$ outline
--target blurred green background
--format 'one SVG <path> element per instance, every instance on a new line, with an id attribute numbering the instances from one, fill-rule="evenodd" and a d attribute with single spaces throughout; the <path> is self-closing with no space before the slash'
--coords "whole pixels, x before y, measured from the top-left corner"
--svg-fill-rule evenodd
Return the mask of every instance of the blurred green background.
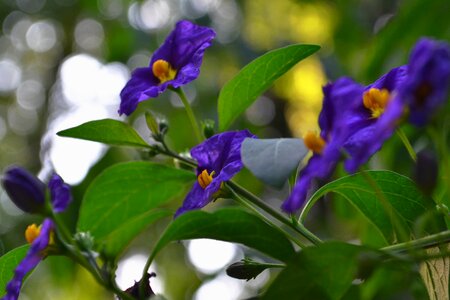
<path id="1" fill-rule="evenodd" d="M 300 137 L 308 130 L 317 130 L 317 116 L 321 109 L 322 87 L 327 81 L 343 76 L 350 76 L 366 85 L 393 67 L 406 63 L 411 48 L 420 37 L 428 36 L 449 41 L 450 35 L 450 1 L 444 0 L 374 1 L 370 0 L 314 1 L 264 0 L 246 1 L 224 0 L 153 0 L 139 1 L 117 0 L 1 0 L 0 8 L 0 169 L 15 164 L 28 168 L 45 181 L 54 169 L 74 188 L 75 202 L 66 216 L 73 229 L 84 191 L 92 179 L 107 166 L 130 159 L 147 159 L 146 154 L 129 149 L 107 148 L 98 144 L 56 137 L 55 132 L 93 119 L 118 118 L 119 93 L 134 68 L 147 65 L 152 52 L 160 45 L 177 20 L 186 19 L 214 28 L 217 32 L 215 43 L 205 54 L 200 77 L 185 88 L 198 118 L 216 120 L 216 101 L 220 87 L 248 62 L 269 50 L 294 43 L 320 44 L 322 48 L 319 53 L 301 62 L 282 78 L 238 119 L 233 128 L 248 128 L 260 137 Z M 185 243 L 174 244 L 161 253 L 153 270 L 159 275 L 152 282 L 156 291 L 161 292 L 169 299 L 208 299 L 208 289 L 216 293 L 215 299 L 241 299 L 255 295 L 270 278 L 268 273 L 256 281 L 247 284 L 226 278 L 223 269 L 226 264 L 241 259 L 244 253 L 251 256 L 256 254 L 234 246 L 218 245 L 219 249 L 229 247 L 228 257 L 214 257 L 216 245 Z M 114 299 L 111 295 L 96 284 L 91 276 L 63 257 L 51 257 L 41 264 L 27 282 L 21 299 Z M 358 238 L 369 244 L 383 245 L 375 231 L 345 203 L 337 199 L 332 204 L 328 199 L 318 207 L 308 226 L 323 237 L 349 240 Z M 181 104 L 173 94 L 167 92 L 159 98 L 143 103 L 128 121 L 151 143 L 142 113 L 149 109 L 166 117 L 170 125 L 168 136 L 170 145 L 179 151 L 187 151 L 194 143 L 188 122 Z M 170 220 L 165 220 L 152 227 L 138 238 L 124 255 L 118 274 L 119 282 L 124 289 L 139 278 L 140 271 L 153 244 Z M 6 194 L 0 190 L 0 254 L 25 243 L 23 232 L 28 224 L 40 220 L 23 214 L 11 204 Z M 376 168 L 390 168 L 411 177 L 411 165 L 398 139 L 393 138 L 369 164 Z M 288 193 L 287 188 L 280 192 L 264 187 L 245 170 L 238 176 L 241 182 L 277 207 Z M 186 251 L 205 251 L 199 256 L 212 255 L 212 260 L 223 262 L 211 270 L 204 270 Z M 416 149 L 431 147 L 432 141 L 423 131 L 406 127 Z M 400 290 L 408 288 L 409 281 L 405 281 L 406 287 L 394 287 Z M 174 210 L 182 199 L 178 199 L 173 204 Z"/>

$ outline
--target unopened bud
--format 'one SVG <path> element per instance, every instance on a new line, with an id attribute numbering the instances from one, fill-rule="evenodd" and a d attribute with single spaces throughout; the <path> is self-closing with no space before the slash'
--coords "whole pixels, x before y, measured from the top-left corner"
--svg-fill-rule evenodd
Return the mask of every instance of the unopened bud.
<path id="1" fill-rule="evenodd" d="M 24 169 L 19 167 L 14 166 L 7 169 L 2 179 L 2 186 L 14 204 L 23 211 L 29 213 L 37 213 L 42 212 L 45 208 L 45 191 L 46 185 L 33 175 Z"/>
<path id="2" fill-rule="evenodd" d="M 215 134 L 215 130 L 214 127 L 215 123 L 214 120 L 208 119 L 207 119 L 202 122 L 203 134 L 207 139 L 214 135 Z"/>
<path id="3" fill-rule="evenodd" d="M 253 262 L 242 261 L 231 264 L 226 270 L 227 275 L 233 278 L 245 280 L 249 281 L 250 280 L 255 278 L 266 269 L 268 268 L 268 266 L 264 264 L 260 264 Z"/>
<path id="4" fill-rule="evenodd" d="M 94 237 L 89 233 L 91 232 L 77 232 L 74 237 L 74 238 L 83 249 L 88 251 L 93 249 L 94 245 Z"/>
<path id="5" fill-rule="evenodd" d="M 158 124 L 155 117 L 150 111 L 146 111 L 145 114 L 145 118 L 148 129 L 149 128 L 153 135 L 158 135 L 159 133 L 159 129 Z"/>
<path id="6" fill-rule="evenodd" d="M 159 131 L 161 135 L 165 135 L 169 129 L 169 126 L 166 118 L 162 117 L 157 119 L 159 120 L 158 121 Z"/>

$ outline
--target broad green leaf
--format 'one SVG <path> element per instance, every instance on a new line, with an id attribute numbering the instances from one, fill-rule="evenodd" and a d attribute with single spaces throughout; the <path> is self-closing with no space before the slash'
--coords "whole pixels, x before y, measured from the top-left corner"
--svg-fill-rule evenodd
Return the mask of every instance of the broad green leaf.
<path id="1" fill-rule="evenodd" d="M 78 126 L 61 131 L 57 133 L 58 136 L 74 138 L 98 142 L 110 145 L 140 147 L 150 147 L 131 126 L 118 120 L 110 119 L 103 119 L 101 120 L 96 120 L 84 123 Z"/>
<path id="2" fill-rule="evenodd" d="M 138 161 L 118 164 L 107 169 L 94 180 L 86 191 L 80 211 L 78 226 L 78 231 L 91 233 L 94 237 L 97 246 L 107 255 L 113 257 L 120 253 L 127 244 L 140 232 L 151 223 L 165 216 L 174 214 L 162 208 L 167 203 L 174 198 L 181 195 L 195 178 L 194 174 L 187 171 L 149 162 Z"/>
<path id="3" fill-rule="evenodd" d="M 158 252 L 170 242 L 180 240 L 206 238 L 238 243 L 257 250 L 281 261 L 288 261 L 295 253 L 294 248 L 288 239 L 276 229 L 266 223 L 256 216 L 237 208 L 225 208 L 212 213 L 200 211 L 193 211 L 185 213 L 174 220 L 169 226 L 159 240 L 152 253 L 152 258 L 154 258 Z"/>
<path id="4" fill-rule="evenodd" d="M 357 274 L 358 268 L 358 258 L 362 252 L 368 251 L 367 249 L 359 246 L 337 242 L 331 242 L 322 244 L 318 246 L 305 248 L 300 252 L 288 263 L 286 268 L 280 273 L 261 299 L 340 299 L 350 287 Z"/>
<path id="5" fill-rule="evenodd" d="M 359 173 L 341 178 L 327 184 L 318 190 L 307 204 L 301 215 L 301 219 L 304 220 L 311 207 L 324 195 L 331 192 L 338 194 L 355 206 L 382 234 L 386 240 L 390 243 L 394 242 L 396 238 L 394 232 L 394 228 L 386 208 L 381 201 L 387 201 L 394 211 L 397 221 L 406 226 L 408 234 L 412 234 L 415 221 L 427 211 L 432 204 L 432 200 L 425 197 L 416 187 L 415 183 L 405 176 L 389 171 L 369 171 L 364 174 Z M 384 197 L 380 201 L 380 197 L 373 185 L 374 183 Z"/>
<path id="6" fill-rule="evenodd" d="M 7 283 L 13 278 L 15 269 L 19 263 L 25 256 L 29 248 L 29 245 L 23 245 L 8 252 L 4 255 L 0 257 L 0 298 L 6 293 L 5 290 Z"/>
<path id="7" fill-rule="evenodd" d="M 224 85 L 219 95 L 218 104 L 219 131 L 225 131 L 237 116 L 242 113 L 255 101 L 258 96 L 271 86 L 273 82 L 295 65 L 295 64 L 319 50 L 320 46 L 314 45 L 292 45 L 271 51 L 257 58 L 244 67 L 236 76 Z"/>
<path id="8" fill-rule="evenodd" d="M 293 138 L 267 139 L 258 139 L 246 138 L 242 144 L 241 151 L 241 155 L 243 163 L 255 176 L 264 182 L 277 188 L 281 188 L 292 173 L 297 167 L 306 154 L 307 150 L 302 140 Z"/>

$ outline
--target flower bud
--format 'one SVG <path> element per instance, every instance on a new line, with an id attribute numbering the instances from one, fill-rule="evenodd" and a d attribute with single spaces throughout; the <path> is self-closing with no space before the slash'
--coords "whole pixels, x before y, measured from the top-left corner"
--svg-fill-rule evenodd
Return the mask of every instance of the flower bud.
<path id="1" fill-rule="evenodd" d="M 161 135 L 165 135 L 167 132 L 169 128 L 169 125 L 166 118 L 165 117 L 161 117 L 157 119 L 157 123 L 158 121 L 159 131 Z"/>
<path id="2" fill-rule="evenodd" d="M 207 139 L 214 135 L 215 134 L 215 130 L 214 127 L 215 123 L 213 120 L 209 119 L 202 121 L 203 134 Z"/>
<path id="3" fill-rule="evenodd" d="M 243 261 L 239 261 L 230 265 L 226 270 L 227 275 L 233 278 L 246 280 L 248 281 L 255 278 L 266 269 L 268 268 L 268 266 L 263 264 L 254 263 L 254 262 Z"/>
<path id="4" fill-rule="evenodd" d="M 45 207 L 45 191 L 46 187 L 44 183 L 23 168 L 12 166 L 7 169 L 2 179 L 2 185 L 13 203 L 19 208 L 25 212 L 30 213 L 37 213 L 43 211 Z"/>
<path id="5" fill-rule="evenodd" d="M 77 232 L 74 237 L 75 241 L 81 246 L 83 250 L 85 250 L 89 251 L 93 249 L 94 245 L 94 237 L 89 233 L 91 232 Z"/>
<path id="6" fill-rule="evenodd" d="M 159 134 L 159 129 L 157 121 L 154 115 L 154 114 L 149 111 L 148 111 L 146 112 L 145 113 L 145 118 L 147 126 L 155 137 L 157 135 Z"/>

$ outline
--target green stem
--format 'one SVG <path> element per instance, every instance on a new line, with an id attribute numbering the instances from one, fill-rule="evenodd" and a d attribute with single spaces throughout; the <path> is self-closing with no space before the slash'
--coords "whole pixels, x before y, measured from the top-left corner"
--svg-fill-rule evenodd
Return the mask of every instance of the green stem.
<path id="1" fill-rule="evenodd" d="M 301 248 L 305 248 L 307 246 L 304 244 L 300 241 L 284 231 L 278 226 L 274 224 L 274 223 L 258 210 L 243 199 L 230 187 L 228 187 L 237 202 L 246 207 L 264 220 L 275 229 L 277 230 L 284 235 L 289 239 L 296 244 Z"/>
<path id="2" fill-rule="evenodd" d="M 72 236 L 70 232 L 63 221 L 61 219 L 59 215 L 60 214 L 54 213 L 52 211 L 52 215 L 51 215 L 56 224 L 56 228 L 59 233 L 61 234 L 65 241 L 71 243 L 69 244 L 73 244 L 73 240 Z"/>
<path id="3" fill-rule="evenodd" d="M 360 173 L 373 189 L 376 195 L 385 211 L 388 215 L 395 232 L 400 240 L 408 240 L 409 238 L 407 231 L 404 227 L 402 223 L 399 221 L 398 214 L 387 199 L 375 180 L 374 180 L 366 170 L 361 170 Z"/>
<path id="4" fill-rule="evenodd" d="M 400 253 L 410 251 L 416 249 L 428 248 L 450 242 L 450 229 L 436 234 L 431 235 L 421 238 L 410 241 L 389 246 L 380 249 L 384 251 L 394 252 L 398 252 Z"/>
<path id="5" fill-rule="evenodd" d="M 80 254 L 78 247 L 75 243 L 70 232 L 63 222 L 58 214 L 52 212 L 52 217 L 55 222 L 57 230 L 60 235 L 61 240 L 61 244 L 66 250 L 69 256 L 75 261 L 91 273 L 98 283 L 111 291 L 124 300 L 135 300 L 134 298 L 124 292 L 116 285 L 115 281 L 105 282 L 100 269 L 95 259 L 89 251 L 86 257 Z"/>
<path id="6" fill-rule="evenodd" d="M 417 156 L 409 140 L 406 135 L 401 128 L 398 128 L 396 132 L 399 137 L 400 138 L 412 160 L 415 162 L 417 161 Z"/>
<path id="7" fill-rule="evenodd" d="M 285 217 L 280 213 L 265 203 L 260 199 L 244 188 L 237 184 L 232 181 L 228 181 L 226 184 L 253 204 L 260 208 L 272 216 L 276 219 L 294 230 L 310 241 L 312 244 L 317 245 L 322 243 L 322 241 L 312 233 L 306 229 L 303 225 L 299 223 L 295 224 Z"/>
<path id="8" fill-rule="evenodd" d="M 199 144 L 202 140 L 202 136 L 200 132 L 199 126 L 196 119 L 188 100 L 184 92 L 181 88 L 177 88 L 175 89 L 171 89 L 176 93 L 177 93 L 181 100 L 185 108 L 188 117 L 192 127 L 193 127 L 194 133 Z"/>

